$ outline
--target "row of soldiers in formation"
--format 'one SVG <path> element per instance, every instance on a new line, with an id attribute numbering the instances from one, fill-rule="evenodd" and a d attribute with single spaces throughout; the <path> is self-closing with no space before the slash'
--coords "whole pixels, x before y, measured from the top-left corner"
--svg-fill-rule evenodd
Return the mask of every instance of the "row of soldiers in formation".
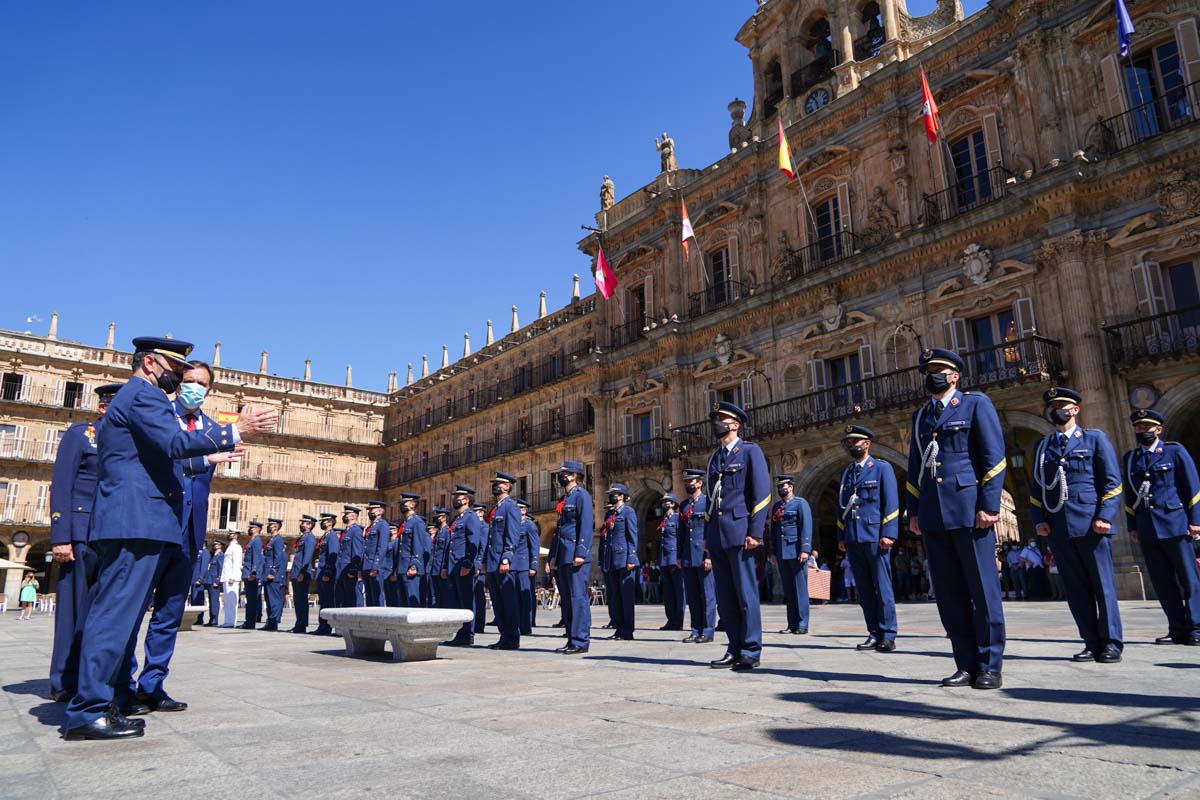
<path id="1" fill-rule="evenodd" d="M 184 709 L 163 688 L 196 557 L 202 548 L 209 482 L 216 464 L 241 458 L 241 439 L 274 429 L 276 412 L 244 410 L 236 424 L 215 423 L 199 409 L 213 376 L 204 363 L 185 361 L 192 345 L 178 340 L 145 337 L 135 340 L 134 377 L 126 384 L 100 388 L 102 419 L 70 428 L 61 443 L 51 493 L 51 543 L 62 568 L 51 671 L 52 695 L 67 702 L 66 738 L 107 739 L 140 736 L 144 726 L 129 714 Z M 941 618 L 951 643 L 956 670 L 942 685 L 999 688 L 1005 637 L 994 533 L 1006 466 L 1004 440 L 996 410 L 986 395 L 957 390 L 964 364 L 955 352 L 936 348 L 921 355 L 929 399 L 913 413 L 905 492 L 901 497 L 891 465 L 870 455 L 871 431 L 850 425 L 842 442 L 850 459 L 839 486 L 839 540 L 850 554 L 870 637 L 862 649 L 892 650 L 896 633 L 887 550 L 895 543 L 902 498 L 912 534 L 922 536 Z M 1124 494 L 1127 530 L 1140 545 L 1170 628 L 1159 644 L 1200 645 L 1200 575 L 1187 538 L 1200 536 L 1200 477 L 1183 446 L 1161 440 L 1163 417 L 1143 409 L 1131 416 L 1139 445 L 1119 462 L 1105 434 L 1076 424 L 1083 398 L 1069 389 L 1051 389 L 1043 397 L 1053 429 L 1035 453 L 1033 510 L 1038 534 L 1050 538 L 1084 647 L 1075 660 L 1119 661 L 1123 646 L 1109 539 Z M 803 563 L 811 553 L 811 512 L 784 475 L 776 483 L 782 497 L 773 505 L 767 461 L 759 447 L 738 436 L 748 416 L 733 403 L 718 403 L 709 416 L 716 447 L 703 471 L 688 471 L 684 501 L 666 496 L 663 534 L 675 528 L 677 577 L 668 577 L 673 606 L 685 597 L 692 610 L 692 641 L 711 641 L 714 604 L 726 632 L 726 653 L 709 666 L 744 671 L 759 666 L 762 637 L 755 555 L 770 515 L 773 553 L 785 578 L 790 632 L 802 632 Z M 509 473 L 497 472 L 490 483 L 494 503 L 482 516 L 471 512 L 473 489 L 457 486 L 452 520 L 447 513 L 446 562 L 437 576 L 450 603 L 475 614 L 450 644 L 470 645 L 483 613 L 476 578 L 483 575 L 501 633 L 494 649 L 517 649 L 526 617 L 520 609 L 537 564 Z M 361 581 L 363 602 L 386 603 L 389 592 L 405 605 L 420 605 L 432 541 L 415 512 L 417 496 L 402 496 L 404 523 L 396 538 L 381 520 L 382 504 L 371 503 L 369 529 L 357 525 L 358 508 L 346 508 L 343 538 L 301 536 L 300 597 L 315 576 L 323 607 L 358 605 Z M 565 461 L 556 471 L 563 495 L 546 568 L 556 575 L 568 641 L 558 652 L 580 654 L 590 647 L 589 575 L 594 522 L 581 462 Z M 637 525 L 624 484 L 611 485 L 599 551 L 616 639 L 632 639 Z M 271 556 L 267 584 L 280 583 L 267 595 L 277 627 L 282 590 L 281 538 Z M 145 640 L 145 666 L 135 684 L 133 651 L 140 620 L 151 600 L 155 608 Z"/>

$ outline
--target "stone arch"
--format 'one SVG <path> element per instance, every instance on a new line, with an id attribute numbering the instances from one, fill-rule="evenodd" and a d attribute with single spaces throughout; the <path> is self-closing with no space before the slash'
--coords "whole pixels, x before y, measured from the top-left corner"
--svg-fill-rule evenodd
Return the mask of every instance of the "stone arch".
<path id="1" fill-rule="evenodd" d="M 827 483 L 838 478 L 848 462 L 848 458 L 840 447 L 830 447 L 821 454 L 804 465 L 796 479 L 795 491 L 797 496 L 805 498 L 817 495 Z M 874 442 L 871 446 L 871 457 L 883 459 L 902 472 L 906 470 L 907 456 L 892 448 L 879 442 Z"/>
<path id="2" fill-rule="evenodd" d="M 642 479 L 633 484 L 627 484 L 632 495 L 628 503 L 635 511 L 639 525 L 638 548 L 638 556 L 641 563 L 645 564 L 657 558 L 659 539 L 657 525 L 662 516 L 660 501 L 667 490 L 654 480 Z M 601 498 L 601 507 L 605 501 Z"/>
<path id="3" fill-rule="evenodd" d="M 1153 407 L 1165 417 L 1164 437 L 1170 440 L 1179 440 L 1186 433 L 1200 403 L 1200 376 L 1194 376 L 1181 382 L 1167 391 Z"/>

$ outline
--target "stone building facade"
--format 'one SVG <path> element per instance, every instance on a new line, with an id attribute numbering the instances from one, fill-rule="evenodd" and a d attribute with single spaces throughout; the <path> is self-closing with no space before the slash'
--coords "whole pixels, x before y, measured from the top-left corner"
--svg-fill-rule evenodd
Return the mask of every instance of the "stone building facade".
<path id="1" fill-rule="evenodd" d="M 894 464 L 903 483 L 913 408 L 925 398 L 915 364 L 927 346 L 951 346 L 967 360 L 966 387 L 989 394 L 1000 412 L 1009 452 L 1001 537 L 1028 539 L 1031 463 L 1037 441 L 1051 430 L 1041 415 L 1041 393 L 1053 383 L 1071 385 L 1085 394 L 1083 424 L 1107 430 L 1119 451 L 1134 444 L 1126 418 L 1131 406 L 1164 411 L 1169 436 L 1200 452 L 1200 64 L 1197 7 L 1186 0 L 1129 0 L 1137 32 L 1129 58 L 1118 57 L 1113 4 L 1091 0 L 995 0 L 968 18 L 956 0 L 940 0 L 934 14 L 913 18 L 902 0 L 765 0 L 735 35 L 750 53 L 754 101 L 732 101 L 728 156 L 704 167 L 671 169 L 619 200 L 606 184 L 594 234 L 578 243 L 593 260 L 600 243 L 621 282 L 612 301 L 575 295 L 568 306 L 519 326 L 473 351 L 382 395 L 221 369 L 216 403 L 287 402 L 294 429 L 255 449 L 245 470 L 267 478 L 220 476 L 213 491 L 246 498 L 237 520 L 268 513 L 270 502 L 335 503 L 378 491 L 394 510 L 399 491 L 419 491 L 426 507 L 444 504 L 455 483 L 471 483 L 486 501 L 488 477 L 498 468 L 517 475 L 548 539 L 557 497 L 548 472 L 564 458 L 584 461 L 597 494 L 612 480 L 629 484 L 642 523 L 644 556 L 655 552 L 657 500 L 707 457 L 706 412 L 718 398 L 738 401 L 750 411 L 749 435 L 764 447 L 773 470 L 795 474 L 798 493 L 813 502 L 820 550 L 833 550 L 841 428 L 852 421 L 877 431 L 874 454 Z M 0 361 L 35 365 L 53 402 L 73 369 L 91 383 L 113 373 L 121 354 L 79 346 L 63 357 L 53 339 L 7 334 L 0 341 Z M 28 418 L 23 447 L 41 454 L 47 431 L 85 413 L 4 397 L 0 414 Z M 0 458 L 0 476 L 23 476 L 18 502 L 36 508 L 38 487 L 49 479 L 46 458 Z M 1124 596 L 1144 595 L 1138 557 L 1121 530 L 1116 548 Z M 940 107 L 941 140 L 930 146 L 922 122 L 921 69 Z M 794 151 L 795 181 L 777 171 L 777 130 L 781 121 Z M 696 236 L 683 251 L 681 208 L 685 201 Z M 327 425 L 363 432 L 363 441 L 325 435 Z M 302 510 L 287 506 L 289 528 Z M 673 151 L 685 165 L 688 142 Z M 14 527 L 0 524 L 6 544 Z"/>

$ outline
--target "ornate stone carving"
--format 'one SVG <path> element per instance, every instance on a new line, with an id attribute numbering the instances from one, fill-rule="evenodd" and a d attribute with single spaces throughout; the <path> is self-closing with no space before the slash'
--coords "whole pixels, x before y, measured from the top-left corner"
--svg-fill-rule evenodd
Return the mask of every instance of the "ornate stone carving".
<path id="1" fill-rule="evenodd" d="M 1106 124 L 1102 115 L 1097 115 L 1095 123 L 1087 130 L 1084 154 L 1091 159 L 1099 159 L 1107 157 L 1118 150 L 1115 135 Z"/>
<path id="2" fill-rule="evenodd" d="M 655 139 L 655 145 L 660 154 L 661 172 L 665 173 L 677 171 L 678 165 L 675 154 L 675 145 L 674 140 L 669 137 L 666 132 L 663 132 L 661 140 Z"/>
<path id="3" fill-rule="evenodd" d="M 973 243 L 963 250 L 960 263 L 967 278 L 975 285 L 982 285 L 988 280 L 993 264 L 992 252 L 977 243 Z"/>
<path id="4" fill-rule="evenodd" d="M 829 191 L 835 188 L 837 184 L 836 179 L 832 176 L 826 175 L 817 180 L 813 186 L 813 195 L 819 195 Z"/>
<path id="5" fill-rule="evenodd" d="M 745 123 L 744 119 L 747 106 L 745 101 L 735 98 L 728 106 L 732 121 L 728 139 L 731 152 L 747 146 L 752 140 L 752 133 Z"/>
<path id="6" fill-rule="evenodd" d="M 867 246 L 876 246 L 894 237 L 899 227 L 899 218 L 897 212 L 888 202 L 886 193 L 882 186 L 876 186 L 873 192 L 870 209 L 868 213 L 866 230 L 862 232 L 861 236 Z"/>
<path id="7" fill-rule="evenodd" d="M 821 305 L 819 312 L 821 324 L 826 332 L 836 331 L 843 323 L 845 315 L 845 308 L 835 287 L 827 286 L 822 289 Z"/>
<path id="8" fill-rule="evenodd" d="M 1164 223 L 1171 224 L 1195 217 L 1200 215 L 1200 183 L 1182 170 L 1175 170 L 1165 174 L 1160 182 L 1156 198 Z"/>
<path id="9" fill-rule="evenodd" d="M 722 366 L 726 366 L 729 364 L 734 352 L 732 340 L 725 333 L 719 333 L 714 342 L 717 361 Z"/>

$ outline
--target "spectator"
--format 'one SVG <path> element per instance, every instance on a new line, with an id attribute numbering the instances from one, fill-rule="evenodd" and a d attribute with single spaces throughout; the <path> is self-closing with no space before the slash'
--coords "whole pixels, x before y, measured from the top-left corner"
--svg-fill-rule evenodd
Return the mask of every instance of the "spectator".
<path id="1" fill-rule="evenodd" d="M 1025 571 L 1020 559 L 1020 551 L 1015 544 L 1010 543 L 1006 557 L 1010 567 L 1010 573 L 1015 599 L 1020 600 L 1025 599 L 1026 592 L 1025 579 Z"/>
<path id="2" fill-rule="evenodd" d="M 1031 539 L 1019 555 L 1019 560 L 1024 574 L 1025 596 L 1027 600 L 1040 599 L 1043 595 L 1040 578 L 1043 573 L 1043 559 L 1036 540 Z"/>
<path id="3" fill-rule="evenodd" d="M 850 562 L 850 557 L 847 553 L 842 562 L 841 567 L 843 574 L 843 584 L 845 588 L 847 599 L 851 602 L 857 602 L 856 584 Z"/>
<path id="4" fill-rule="evenodd" d="M 1001 586 L 1004 600 L 1010 599 L 1012 583 L 1012 568 L 1008 559 L 1008 548 L 1006 547 L 1000 551 L 998 557 Z"/>
<path id="5" fill-rule="evenodd" d="M 37 595 L 39 586 L 33 572 L 30 571 L 25 573 L 20 590 L 19 596 L 20 610 L 17 620 L 31 620 L 33 609 L 37 601 Z"/>

